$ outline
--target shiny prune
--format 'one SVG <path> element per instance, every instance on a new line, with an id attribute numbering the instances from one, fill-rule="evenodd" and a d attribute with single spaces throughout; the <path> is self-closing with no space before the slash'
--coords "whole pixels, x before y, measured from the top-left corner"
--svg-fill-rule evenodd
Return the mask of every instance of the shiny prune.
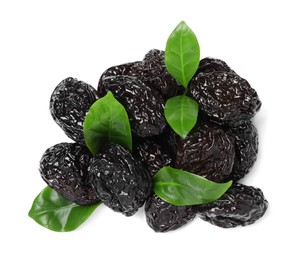
<path id="1" fill-rule="evenodd" d="M 167 166 L 173 166 L 175 156 L 173 151 L 159 138 L 146 139 L 138 140 L 134 146 L 134 153 L 137 158 L 141 161 L 148 170 L 152 178 L 162 167 Z"/>
<path id="2" fill-rule="evenodd" d="M 211 203 L 194 206 L 194 210 L 199 214 L 200 218 L 213 224 L 220 227 L 227 228 L 239 226 L 244 226 L 252 224 L 264 215 L 268 207 L 268 203 L 260 189 L 238 183 L 234 183 L 226 192 L 221 198 Z"/>
<path id="3" fill-rule="evenodd" d="M 105 205 L 117 212 L 120 212 L 127 216 L 135 214 L 139 207 L 143 205 L 150 194 L 152 187 L 152 183 L 150 175 L 139 161 L 135 159 L 129 151 L 119 144 L 107 143 L 102 146 L 102 151 L 91 159 L 89 164 L 88 171 L 90 175 L 92 185 L 101 200 L 103 200 Z"/>
<path id="4" fill-rule="evenodd" d="M 222 61 L 222 60 L 209 57 L 206 57 L 200 61 L 198 69 L 196 73 L 197 74 L 201 72 L 204 73 L 209 73 L 218 71 L 221 72 L 231 72 L 236 73 L 225 63 L 227 62 Z"/>
<path id="5" fill-rule="evenodd" d="M 151 49 L 145 56 L 143 62 L 143 73 L 148 82 L 148 84 L 157 90 L 166 98 L 172 97 L 176 95 L 182 94 L 184 92 L 184 88 L 170 75 L 166 68 L 165 62 L 164 51 L 159 50 L 155 49 Z"/>
<path id="6" fill-rule="evenodd" d="M 98 89 L 98 93 L 100 97 L 105 95 L 110 90 L 114 96 L 125 108 L 129 117 L 133 134 L 139 137 L 147 137 L 161 134 L 165 129 L 167 125 L 164 115 L 163 108 L 164 110 L 164 100 L 160 93 L 149 87 L 139 79 L 127 76 L 118 76 L 114 77 L 108 77 L 104 79 Z"/>
<path id="7" fill-rule="evenodd" d="M 233 167 L 235 153 L 233 145 L 230 138 L 221 126 L 207 121 L 200 121 L 192 131 L 188 135 L 185 139 L 182 139 L 177 136 L 175 140 L 176 152 L 175 168 L 181 169 L 204 177 L 212 181 L 219 182 L 223 182 L 227 180 Z"/>
<path id="8" fill-rule="evenodd" d="M 194 218 L 195 214 L 191 206 L 176 206 L 168 203 L 163 200 L 154 194 L 146 201 L 145 208 L 146 220 L 149 226 L 156 232 L 165 232 L 175 230 L 181 227 L 186 224 Z"/>
<path id="9" fill-rule="evenodd" d="M 228 133 L 233 139 L 235 150 L 235 155 L 233 168 L 231 173 L 229 179 L 236 181 L 242 179 L 245 175 L 249 173 L 257 158 L 258 148 L 258 135 L 257 130 L 254 125 L 250 122 L 234 127 L 229 129 Z"/>
<path id="10" fill-rule="evenodd" d="M 100 201 L 97 197 L 95 192 L 91 185 L 87 169 L 91 154 L 87 148 L 81 145 L 74 143 L 62 143 L 55 145 L 46 150 L 41 159 L 39 171 L 44 181 L 53 189 L 68 199 L 81 205 L 90 205 L 98 203 Z"/>
<path id="11" fill-rule="evenodd" d="M 91 106 L 98 98 L 96 90 L 92 87 L 84 82 L 70 77 L 60 82 L 53 92 L 51 96 L 50 105 L 50 111 L 53 118 L 57 124 L 61 127 L 68 137 L 76 142 L 81 144 L 85 144 L 83 132 L 83 125 L 85 118 L 86 114 Z"/>
<path id="12" fill-rule="evenodd" d="M 103 73 L 100 78 L 99 83 L 99 85 L 102 84 L 103 80 L 108 77 L 113 76 L 128 76 L 140 78 L 143 80 L 143 69 L 142 62 L 140 61 L 135 61 L 137 62 L 132 62 L 115 66 L 109 68 L 105 71 Z"/>
<path id="13" fill-rule="evenodd" d="M 252 118 L 260 108 L 261 102 L 256 92 L 245 79 L 232 72 L 213 72 L 211 73 L 199 73 L 191 80 L 188 92 L 188 95 L 197 101 L 202 112 L 212 120 L 221 124 L 235 126 L 239 125 Z"/>

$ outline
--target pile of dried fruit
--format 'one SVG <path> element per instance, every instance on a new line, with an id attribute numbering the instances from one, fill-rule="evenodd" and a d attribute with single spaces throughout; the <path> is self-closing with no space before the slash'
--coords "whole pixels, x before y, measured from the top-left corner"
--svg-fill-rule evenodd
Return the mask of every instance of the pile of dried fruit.
<path id="1" fill-rule="evenodd" d="M 58 85 L 51 96 L 50 109 L 52 118 L 75 143 L 60 143 L 46 150 L 42 157 L 39 170 L 43 179 L 49 185 L 34 200 L 29 216 L 46 228 L 57 231 L 72 231 L 84 222 L 97 206 L 102 203 L 115 211 L 131 217 L 145 203 L 145 212 L 148 225 L 157 232 L 164 232 L 177 229 L 193 219 L 197 215 L 202 219 L 220 227 L 231 227 L 248 225 L 262 217 L 268 205 L 261 190 L 237 182 L 248 173 L 256 160 L 258 149 L 258 139 L 257 130 L 250 120 L 260 108 L 261 103 L 255 90 L 222 60 L 210 58 L 200 59 L 200 51 L 196 36 L 185 23 L 181 22 L 169 36 L 165 52 L 155 49 L 148 52 L 142 61 L 133 62 L 109 68 L 101 76 L 97 90 L 85 83 L 73 78 L 67 78 Z"/>

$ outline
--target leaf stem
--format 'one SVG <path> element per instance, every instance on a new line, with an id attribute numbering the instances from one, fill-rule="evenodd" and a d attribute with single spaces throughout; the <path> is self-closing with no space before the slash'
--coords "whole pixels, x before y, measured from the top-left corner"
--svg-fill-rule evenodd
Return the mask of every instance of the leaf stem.
<path id="1" fill-rule="evenodd" d="M 187 85 L 184 91 L 183 96 L 186 96 L 188 90 L 188 86 Z"/>

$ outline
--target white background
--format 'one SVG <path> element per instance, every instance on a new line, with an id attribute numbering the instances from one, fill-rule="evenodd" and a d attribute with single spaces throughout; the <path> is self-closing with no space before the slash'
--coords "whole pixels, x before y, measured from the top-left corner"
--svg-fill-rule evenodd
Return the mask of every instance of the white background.
<path id="1" fill-rule="evenodd" d="M 305 180 L 305 90 L 306 86 L 305 75 L 306 44 L 305 31 L 306 17 L 303 1 L 190 1 L 75 1 L 0 1 L 0 93 L 1 133 L 0 156 L 1 160 L 0 199 L 1 204 L 0 225 L 1 246 L 0 259 L 139 259 L 305 259 Z M 145 53 L 152 48 L 164 49 L 168 35 L 181 20 L 185 20 L 197 35 L 201 48 L 201 57 L 211 56 L 225 60 L 235 71 L 248 80 L 257 91 L 263 103 L 262 108 L 253 121 L 260 134 L 260 147 L 258 160 L 248 177 L 244 178 L 243 183 L 261 188 L 270 204 L 266 215 L 256 223 L 250 226 L 232 229 L 222 229 L 197 219 L 180 230 L 163 234 L 154 233 L 146 224 L 142 208 L 134 217 L 127 218 L 102 206 L 78 230 L 68 233 L 56 233 L 43 228 L 26 216 L 34 198 L 45 186 L 38 172 L 38 165 L 41 155 L 50 145 L 69 140 L 51 118 L 48 107 L 51 93 L 57 84 L 66 77 L 76 77 L 96 87 L 101 73 L 110 66 L 142 59 Z"/>

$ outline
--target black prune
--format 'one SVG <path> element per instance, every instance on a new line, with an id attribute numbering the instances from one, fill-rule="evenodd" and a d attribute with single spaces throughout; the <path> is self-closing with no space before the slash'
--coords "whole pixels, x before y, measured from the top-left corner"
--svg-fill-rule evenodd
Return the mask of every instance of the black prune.
<path id="1" fill-rule="evenodd" d="M 174 153 L 161 139 L 153 138 L 149 139 L 138 140 L 134 145 L 134 153 L 136 157 L 140 159 L 140 160 L 147 168 L 149 172 L 152 177 L 164 166 L 171 166 L 174 162 L 174 157 L 175 157 Z"/>
<path id="2" fill-rule="evenodd" d="M 250 170 L 254 164 L 257 158 L 258 148 L 258 135 L 257 130 L 254 125 L 251 122 L 232 128 L 227 132 L 233 139 L 235 150 L 235 155 L 233 168 L 231 173 L 229 179 L 237 181 L 244 177 Z"/>
<path id="3" fill-rule="evenodd" d="M 194 210 L 199 214 L 200 218 L 213 224 L 220 227 L 227 228 L 239 226 L 245 226 L 253 223 L 257 220 L 263 216 L 267 209 L 268 203 L 260 189 L 248 186 L 242 184 L 234 183 L 223 196 L 219 199 L 211 203 L 194 206 Z"/>
<path id="4" fill-rule="evenodd" d="M 52 116 L 55 121 L 64 131 L 68 137 L 77 142 L 81 144 L 85 144 L 83 133 L 83 125 L 85 118 L 86 114 L 91 106 L 98 98 L 96 90 L 89 85 L 82 81 L 78 81 L 77 79 L 69 77 L 58 84 L 51 96 L 50 105 L 50 111 Z"/>
<path id="5" fill-rule="evenodd" d="M 91 154 L 86 147 L 73 143 L 61 143 L 47 149 L 41 158 L 39 171 L 40 171 L 41 176 L 48 185 L 56 191 L 68 199 L 81 205 L 90 205 L 98 203 L 100 201 L 97 197 L 95 192 L 90 183 L 87 169 Z"/>
<path id="6" fill-rule="evenodd" d="M 115 66 L 111 67 L 104 72 L 103 73 L 100 78 L 99 83 L 99 85 L 102 84 L 103 80 L 107 77 L 112 76 L 129 76 L 143 79 L 143 75 L 142 62 L 140 61 L 135 61 L 137 62 L 132 62 Z"/>
<path id="7" fill-rule="evenodd" d="M 164 201 L 156 195 L 154 194 L 146 201 L 145 208 L 146 220 L 149 226 L 156 232 L 165 232 L 175 230 L 181 227 L 186 224 L 193 219 L 194 219 L 195 215 L 192 206 L 176 206 L 168 203 Z"/>
<path id="8" fill-rule="evenodd" d="M 196 73 L 197 74 L 201 72 L 204 73 L 209 73 L 218 71 L 221 72 L 231 72 L 235 73 L 225 62 L 219 59 L 215 59 L 210 57 L 206 57 L 200 61 L 198 69 Z"/>
<path id="9" fill-rule="evenodd" d="M 188 92 L 188 95 L 196 100 L 199 104 L 200 109 L 213 121 L 223 124 L 235 126 L 239 125 L 253 117 L 260 108 L 261 103 L 256 92 L 245 79 L 241 78 L 237 74 L 229 72 L 214 72 L 210 73 L 199 73 L 191 80 Z"/>
<path id="10" fill-rule="evenodd" d="M 134 159 L 131 153 L 119 144 L 107 143 L 104 144 L 101 152 L 91 159 L 88 169 L 92 184 L 97 193 L 99 198 L 104 201 L 104 204 L 117 212 L 120 212 L 127 216 L 133 215 L 145 202 L 145 201 L 151 193 L 152 185 L 151 177 L 140 162 Z"/>
<path id="11" fill-rule="evenodd" d="M 110 90 L 115 97 L 125 108 L 129 117 L 133 134 L 139 137 L 147 137 L 161 134 L 167 126 L 163 111 L 164 107 L 164 100 L 161 94 L 149 87 L 141 81 L 139 79 L 127 76 L 118 76 L 114 77 L 108 77 L 103 80 L 99 86 L 98 91 L 99 96 L 104 96 Z"/>
<path id="12" fill-rule="evenodd" d="M 159 50 L 155 49 L 151 49 L 145 56 L 143 60 L 143 73 L 145 77 L 148 81 L 149 85 L 156 89 L 166 98 L 172 97 L 176 95 L 182 94 L 184 92 L 184 88 L 170 75 L 166 68 L 164 55 L 164 51 Z"/>
<path id="13" fill-rule="evenodd" d="M 182 169 L 204 177 L 212 181 L 219 182 L 223 182 L 227 180 L 232 169 L 235 154 L 233 145 L 230 138 L 222 128 L 218 125 L 205 121 L 204 122 L 200 120 L 196 126 L 188 135 L 184 140 L 178 137 L 175 139 L 176 147 L 176 155 L 175 168 Z"/>

